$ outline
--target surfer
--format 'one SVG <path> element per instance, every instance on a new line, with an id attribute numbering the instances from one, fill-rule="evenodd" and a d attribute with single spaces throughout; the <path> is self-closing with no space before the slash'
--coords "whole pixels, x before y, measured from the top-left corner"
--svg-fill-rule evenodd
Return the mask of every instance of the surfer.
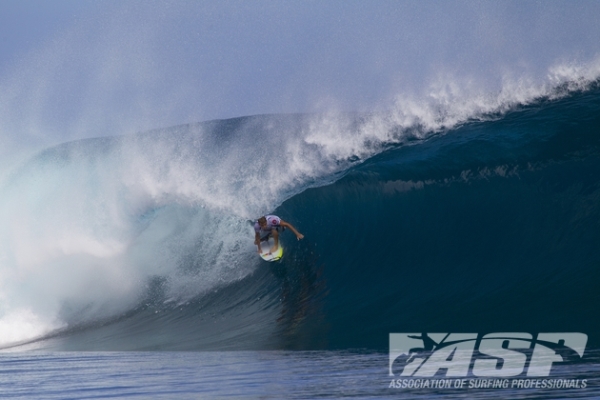
<path id="1" fill-rule="evenodd" d="M 274 244 L 270 251 L 271 253 L 277 250 L 279 243 L 279 233 L 288 228 L 295 234 L 298 240 L 302 239 L 304 236 L 299 232 L 289 223 L 282 220 L 277 216 L 273 215 L 267 215 L 260 218 L 254 223 L 255 237 L 255 243 L 258 247 L 258 253 L 262 253 L 261 242 L 268 240 L 271 235 L 274 239 Z"/>

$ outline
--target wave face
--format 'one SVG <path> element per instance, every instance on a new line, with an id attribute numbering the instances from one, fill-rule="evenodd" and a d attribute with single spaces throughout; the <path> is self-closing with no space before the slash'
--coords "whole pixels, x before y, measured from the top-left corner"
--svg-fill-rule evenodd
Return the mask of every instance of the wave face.
<path id="1" fill-rule="evenodd" d="M 540 101 L 518 109 L 492 121 L 467 123 L 442 136 L 438 136 L 417 145 L 393 149 L 372 158 L 332 185 L 307 191 L 283 204 L 280 212 L 301 217 L 305 232 L 319 247 L 327 298 L 323 302 L 328 327 L 327 342 L 332 347 L 369 347 L 386 348 L 386 334 L 390 332 L 546 332 L 572 331 L 589 333 L 591 343 L 597 346 L 600 326 L 596 317 L 600 294 L 597 289 L 600 272 L 600 91 L 596 89 L 586 93 L 577 93 L 558 101 Z"/>
<path id="2" fill-rule="evenodd" d="M 366 348 L 386 349 L 390 332 L 543 332 L 577 331 L 587 333 L 596 347 L 600 330 L 597 314 L 600 259 L 600 89 L 595 82 L 585 89 L 556 86 L 551 94 L 465 113 L 433 107 L 427 112 L 378 115 L 270 115 L 201 123 L 127 137 L 94 139 L 68 143 L 46 150 L 13 174 L 0 190 L 0 257 L 2 268 L 0 333 L 5 347 L 71 350 L 314 349 Z M 291 222 L 306 236 L 300 243 L 289 232 L 282 235 L 286 254 L 281 262 L 265 264 L 256 257 L 249 220 L 270 211 Z"/>

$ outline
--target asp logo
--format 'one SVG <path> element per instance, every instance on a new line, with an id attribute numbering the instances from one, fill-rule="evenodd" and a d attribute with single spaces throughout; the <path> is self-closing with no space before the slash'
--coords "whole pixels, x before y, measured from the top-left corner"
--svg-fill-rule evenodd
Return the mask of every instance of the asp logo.
<path id="1" fill-rule="evenodd" d="M 492 333 L 481 335 L 474 333 L 390 333 L 389 338 L 389 375 L 407 377 L 432 377 L 438 374 L 443 374 L 447 377 L 465 377 L 471 374 L 478 377 L 512 377 L 524 374 L 528 377 L 548 377 L 554 363 L 577 360 L 583 357 L 588 335 L 581 333 L 540 333 L 534 338 L 531 333 L 516 333 Z"/>

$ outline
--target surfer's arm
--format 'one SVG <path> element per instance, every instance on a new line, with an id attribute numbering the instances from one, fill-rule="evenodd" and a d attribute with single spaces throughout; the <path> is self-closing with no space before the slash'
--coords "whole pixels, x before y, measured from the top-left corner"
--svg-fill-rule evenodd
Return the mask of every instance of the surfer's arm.
<path id="1" fill-rule="evenodd" d="M 291 224 L 286 222 L 282 220 L 280 220 L 280 224 L 282 227 L 289 228 L 296 236 L 298 240 L 302 239 L 304 236 L 294 228 Z"/>

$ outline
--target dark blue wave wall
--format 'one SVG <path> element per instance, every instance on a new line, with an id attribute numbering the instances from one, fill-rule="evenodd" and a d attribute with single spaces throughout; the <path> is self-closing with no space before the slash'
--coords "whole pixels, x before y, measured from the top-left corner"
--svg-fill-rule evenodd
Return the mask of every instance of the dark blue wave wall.
<path id="1" fill-rule="evenodd" d="M 596 89 L 557 100 L 543 100 L 492 121 L 471 123 L 417 145 L 392 149 L 366 162 L 332 185 L 308 190 L 287 201 L 275 212 L 297 224 L 306 236 L 305 241 L 288 245 L 288 254 L 311 254 L 311 268 L 319 275 L 320 286 L 313 292 L 320 312 L 288 343 L 291 348 L 387 348 L 389 332 L 550 332 L 573 331 L 588 333 L 591 346 L 599 346 L 600 266 L 600 90 Z M 296 303 L 311 302 L 299 296 Z"/>

